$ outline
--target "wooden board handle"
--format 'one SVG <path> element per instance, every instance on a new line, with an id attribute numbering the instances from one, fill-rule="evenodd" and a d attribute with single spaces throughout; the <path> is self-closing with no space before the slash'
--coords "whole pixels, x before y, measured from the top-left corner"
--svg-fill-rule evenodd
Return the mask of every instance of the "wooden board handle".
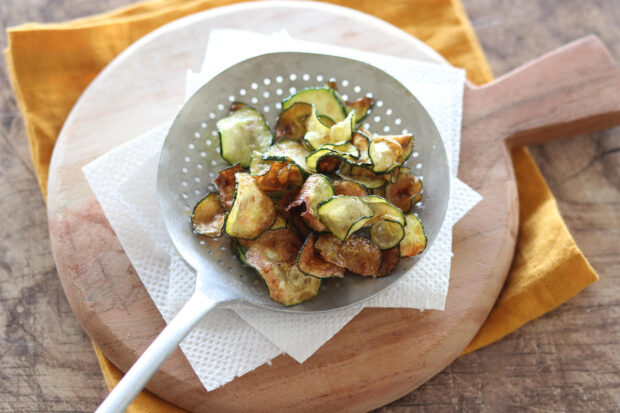
<path id="1" fill-rule="evenodd" d="M 465 93 L 464 117 L 468 121 L 463 126 L 471 133 L 481 133 L 489 137 L 505 139 L 509 147 L 541 143 L 552 140 L 601 130 L 620 124 L 620 70 L 603 44 L 596 36 L 589 36 L 566 45 L 531 62 L 481 87 L 468 87 Z"/>

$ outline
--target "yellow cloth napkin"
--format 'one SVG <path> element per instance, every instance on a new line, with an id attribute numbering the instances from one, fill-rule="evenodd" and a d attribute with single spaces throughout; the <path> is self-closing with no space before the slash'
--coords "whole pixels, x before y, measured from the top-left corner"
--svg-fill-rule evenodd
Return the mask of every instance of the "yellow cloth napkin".
<path id="1" fill-rule="evenodd" d="M 61 127 L 75 102 L 89 83 L 115 56 L 140 37 L 166 23 L 191 13 L 238 2 L 234 0 L 149 0 L 107 13 L 58 24 L 27 24 L 8 30 L 9 46 L 6 52 L 9 73 L 26 126 L 35 169 L 45 197 L 50 156 Z M 555 308 L 598 278 L 574 242 L 559 214 L 554 198 L 526 148 L 512 152 L 520 199 L 520 224 L 515 257 L 508 279 L 494 308 L 485 323 L 464 353 L 472 351 L 500 339 L 529 321 Z M 397 26 L 430 45 L 454 65 L 466 69 L 468 78 L 478 85 L 492 80 L 492 74 L 469 21 L 459 0 L 412 0 L 408 1 L 334 0 L 333 3 L 353 8 L 376 16 Z M 129 412 L 160 412 L 181 411 L 147 391 L 143 391 L 130 407 Z M 108 387 L 112 388 L 123 374 L 94 346 Z"/>

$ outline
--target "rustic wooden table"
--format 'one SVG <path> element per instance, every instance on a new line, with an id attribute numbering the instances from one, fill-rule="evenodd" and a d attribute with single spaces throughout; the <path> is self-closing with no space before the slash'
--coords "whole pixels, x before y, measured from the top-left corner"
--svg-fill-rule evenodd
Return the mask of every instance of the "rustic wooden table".
<path id="1" fill-rule="evenodd" d="M 620 409 L 620 263 L 620 127 L 600 133 L 537 146 L 531 150 L 558 201 L 562 213 L 577 242 L 602 279 L 558 309 L 531 323 L 498 343 L 459 359 L 420 388 L 378 411 L 522 411 L 526 409 L 548 411 L 610 411 Z M 0 231 L 0 392 L 0 411 L 92 411 L 107 393 L 88 338 L 72 315 L 57 277 L 48 239 L 45 208 L 30 161 L 24 127 L 2 62 L 0 70 L 0 213 L 5 219 Z M 620 3 L 615 0 L 582 2 L 578 0 L 525 0 L 517 4 L 509 0 L 463 0 L 496 76 L 500 75 L 556 47 L 589 33 L 599 35 L 616 59 L 620 61 Z M 131 3 L 127 0 L 56 0 L 52 6 L 47 0 L 6 0 L 0 3 L 1 44 L 6 45 L 4 28 L 29 21 L 61 21 L 103 11 Z"/>

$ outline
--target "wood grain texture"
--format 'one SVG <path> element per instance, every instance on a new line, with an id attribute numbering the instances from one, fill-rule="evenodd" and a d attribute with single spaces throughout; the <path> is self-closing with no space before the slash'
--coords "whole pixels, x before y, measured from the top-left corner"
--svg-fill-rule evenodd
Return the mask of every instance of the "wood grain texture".
<path id="1" fill-rule="evenodd" d="M 538 408 L 545 411 L 592 410 L 616 410 L 618 406 L 620 331 L 617 321 L 620 315 L 618 276 L 620 269 L 617 253 L 620 240 L 619 226 L 620 178 L 619 131 L 615 129 L 594 135 L 547 144 L 532 150 L 578 243 L 601 276 L 601 281 L 563 306 L 498 343 L 456 361 L 419 389 L 386 407 L 381 411 L 519 411 Z M 25 220 L 2 229 L 3 267 L 0 294 L 1 345 L 0 371 L 2 375 L 0 411 L 90 411 L 103 396 L 103 386 L 86 337 L 80 331 L 70 313 L 54 272 L 45 231 L 44 208 L 30 167 L 23 128 L 7 83 L 3 66 L 2 137 L 4 146 L 0 181 L 3 194 L 7 194 L 0 207 L 5 216 L 15 217 L 15 211 L 39 208 L 38 219 L 34 224 L 30 213 Z M 587 6 L 575 0 L 559 2 L 525 1 L 516 5 L 508 1 L 464 0 L 496 73 L 501 73 L 591 31 L 601 36 L 617 60 L 620 41 L 619 27 L 612 17 L 620 15 L 617 2 L 589 2 Z M 103 10 L 129 1 L 56 1 L 53 6 L 40 10 L 48 1 L 9 1 L 0 3 L 0 15 L 5 25 L 33 20 L 61 20 Z M 57 325 L 42 315 L 53 312 Z M 20 310 L 19 303 L 27 305 L 28 311 Z"/>

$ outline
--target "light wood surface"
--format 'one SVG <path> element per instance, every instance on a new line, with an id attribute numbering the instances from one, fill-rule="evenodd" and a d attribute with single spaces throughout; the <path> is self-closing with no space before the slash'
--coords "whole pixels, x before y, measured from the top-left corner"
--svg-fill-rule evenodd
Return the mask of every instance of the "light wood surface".
<path id="1" fill-rule="evenodd" d="M 617 317 L 620 310 L 617 303 L 619 266 L 617 246 L 620 239 L 618 205 L 620 198 L 618 128 L 607 132 L 544 145 L 532 151 L 559 202 L 560 207 L 575 238 L 601 276 L 601 281 L 555 311 L 521 329 L 499 343 L 459 359 L 422 387 L 386 407 L 381 411 L 519 411 L 534 407 L 548 411 L 567 410 L 612 410 L 618 406 L 619 362 Z M 31 214 L 44 209 L 30 164 L 23 127 L 3 71 L 2 169 L 0 173 L 3 195 L 2 210 L 7 217 L 23 211 L 24 219 L 11 221 L 2 230 L 3 261 L 0 294 L 1 321 L 0 388 L 0 411 L 91 411 L 103 397 L 105 390 L 87 338 L 73 319 L 58 283 L 46 240 L 44 214 Z M 608 17 L 618 15 L 617 2 L 594 2 L 586 6 L 577 1 L 550 2 L 526 1 L 517 6 L 510 1 L 465 0 L 466 6 L 496 73 L 501 73 L 582 34 L 598 32 L 617 57 L 620 45 L 618 27 Z M 51 8 L 38 8 L 40 1 L 25 3 L 10 1 L 0 6 L 0 14 L 7 25 L 31 20 L 46 21 L 77 17 L 127 3 L 127 0 L 109 0 L 95 3 L 82 0 L 60 0 Z"/>
<path id="2" fill-rule="evenodd" d="M 518 135 L 534 141 L 568 122 L 578 127 L 573 129 L 587 131 L 619 121 L 618 101 L 611 92 L 602 97 L 599 90 L 612 90 L 620 86 L 618 71 L 601 44 L 589 38 L 478 90 L 468 89 L 465 100 L 461 177 L 485 198 L 455 229 L 453 268 L 446 312 L 420 312 L 413 310 L 367 309 L 302 365 L 285 356 L 278 357 L 271 366 L 264 366 L 212 392 L 205 392 L 179 351 L 147 385 L 153 392 L 183 407 L 194 410 L 242 411 L 260 406 L 259 410 L 354 411 L 372 409 L 402 396 L 440 371 L 460 353 L 477 331 L 493 305 L 511 263 L 518 218 L 516 189 L 510 161 L 501 138 Z M 224 19 L 228 27 L 246 27 L 249 12 L 260 22 L 260 30 L 268 33 L 284 26 L 296 37 L 315 39 L 313 21 L 339 21 L 339 26 L 327 24 L 321 35 L 337 43 L 354 36 L 371 50 L 400 54 L 420 50 L 412 39 L 402 44 L 403 34 L 363 16 L 330 7 L 308 4 L 289 6 L 251 4 L 207 12 L 175 22 L 142 39 L 116 59 L 89 87 L 65 124 L 54 153 L 48 188 L 48 207 L 50 231 L 59 274 L 72 307 L 88 333 L 115 364 L 125 371 L 162 328 L 162 321 L 128 261 L 79 170 L 86 163 L 115 146 L 171 117 L 181 101 L 185 68 L 198 66 L 208 31 Z M 401 45 L 402 50 L 380 48 L 380 43 Z M 133 91 L 118 105 L 117 97 L 129 88 Z M 147 59 L 154 63 L 151 70 L 145 68 L 143 62 Z M 304 394 L 304 406 L 299 405 L 300 391 Z"/>

